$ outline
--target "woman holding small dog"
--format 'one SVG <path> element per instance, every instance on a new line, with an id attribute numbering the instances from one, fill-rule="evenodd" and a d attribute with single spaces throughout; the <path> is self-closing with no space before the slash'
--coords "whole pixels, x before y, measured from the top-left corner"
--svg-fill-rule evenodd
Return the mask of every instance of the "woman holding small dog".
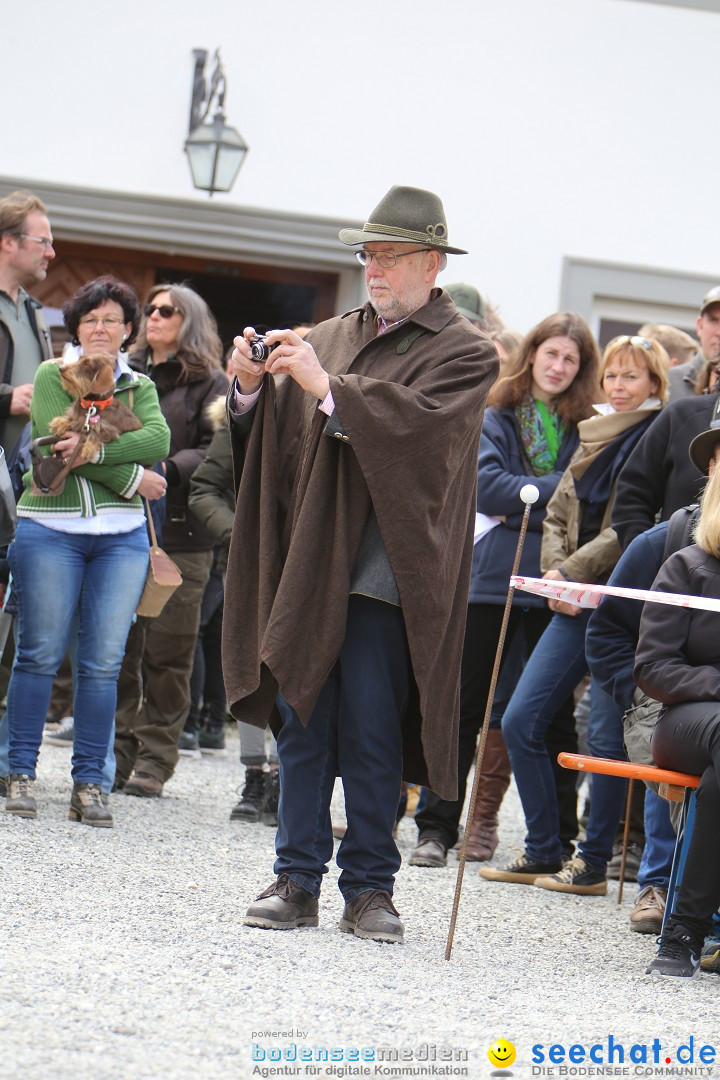
<path id="1" fill-rule="evenodd" d="M 103 445 L 89 462 L 83 459 L 81 433 L 69 431 L 50 448 L 70 466 L 63 489 L 57 494 L 34 493 L 31 473 L 18 506 L 18 530 L 8 555 L 18 607 L 16 657 L 6 700 L 10 734 L 10 771 L 5 811 L 32 819 L 38 814 L 34 792 L 35 768 L 54 677 L 64 656 L 77 614 L 77 655 L 74 704 L 75 734 L 72 768 L 73 786 L 69 818 L 92 826 L 111 827 L 114 823 L 100 786 L 115 713 L 117 685 L 126 639 L 146 578 L 149 546 L 141 495 L 156 499 L 164 493 L 167 481 L 149 468 L 168 453 L 169 433 L 153 382 L 130 369 L 123 354 L 136 337 L 140 320 L 138 301 L 131 287 L 107 275 L 83 285 L 64 308 L 65 322 L 77 351 L 74 359 L 42 363 L 35 378 L 31 415 L 33 439 L 48 436 L 54 419 L 63 416 L 75 400 L 63 380 L 63 367 L 85 354 L 105 352 L 114 358 L 114 397 L 131 409 L 141 426 Z"/>

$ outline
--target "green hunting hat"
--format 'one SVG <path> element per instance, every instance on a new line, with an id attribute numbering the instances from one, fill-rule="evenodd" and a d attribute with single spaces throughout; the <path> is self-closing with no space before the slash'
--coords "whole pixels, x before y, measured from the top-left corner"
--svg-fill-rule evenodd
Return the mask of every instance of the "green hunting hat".
<path id="1" fill-rule="evenodd" d="M 340 230 L 339 237 L 344 244 L 355 246 L 368 242 L 381 241 L 408 243 L 416 243 L 451 254 L 468 254 L 464 249 L 452 247 L 448 244 L 446 219 L 442 202 L 438 196 L 432 192 L 413 187 L 394 185 L 375 208 L 361 230 L 353 229 Z"/>
<path id="2" fill-rule="evenodd" d="M 473 286 L 465 283 L 443 285 L 445 292 L 449 294 L 461 314 L 471 321 L 485 323 L 486 315 L 486 302 L 481 292 Z"/>

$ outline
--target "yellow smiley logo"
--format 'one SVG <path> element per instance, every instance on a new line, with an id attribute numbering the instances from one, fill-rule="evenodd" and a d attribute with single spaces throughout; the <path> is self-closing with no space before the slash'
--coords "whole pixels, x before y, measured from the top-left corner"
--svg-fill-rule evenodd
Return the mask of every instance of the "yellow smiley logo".
<path id="1" fill-rule="evenodd" d="M 516 1056 L 516 1051 L 514 1045 L 506 1039 L 499 1039 L 488 1048 L 488 1057 L 491 1063 L 496 1066 L 502 1068 L 506 1068 L 514 1063 Z"/>

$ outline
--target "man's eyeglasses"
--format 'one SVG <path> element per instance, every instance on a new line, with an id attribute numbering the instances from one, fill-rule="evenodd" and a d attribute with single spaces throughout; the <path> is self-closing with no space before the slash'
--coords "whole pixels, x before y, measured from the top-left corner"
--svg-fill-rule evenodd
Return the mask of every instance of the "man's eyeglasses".
<path id="1" fill-rule="evenodd" d="M 613 339 L 609 344 L 615 346 L 620 346 L 628 344 L 636 347 L 640 347 L 646 350 L 652 350 L 653 346 L 651 341 L 641 336 L 635 335 L 622 335 Z"/>
<path id="2" fill-rule="evenodd" d="M 53 238 L 51 237 L 39 237 L 28 234 L 22 233 L 15 234 L 20 238 L 30 241 L 39 245 L 44 249 L 52 248 L 54 243 Z"/>
<path id="3" fill-rule="evenodd" d="M 355 252 L 356 257 L 362 266 L 368 266 L 374 258 L 378 266 L 384 269 L 390 269 L 395 266 L 397 259 L 415 254 L 432 250 L 432 249 L 424 248 L 398 254 L 391 252 L 372 252 L 362 249 Z"/>
<path id="4" fill-rule="evenodd" d="M 144 315 L 149 318 L 155 311 L 164 319 L 169 319 L 175 313 L 181 311 L 178 307 L 170 305 L 154 305 L 151 303 L 147 303 L 144 308 Z"/>
<path id="5" fill-rule="evenodd" d="M 108 328 L 114 328 L 125 322 L 123 317 L 115 315 L 110 315 L 99 317 L 90 315 L 80 318 L 79 325 L 87 328 L 94 329 L 100 324 Z"/>

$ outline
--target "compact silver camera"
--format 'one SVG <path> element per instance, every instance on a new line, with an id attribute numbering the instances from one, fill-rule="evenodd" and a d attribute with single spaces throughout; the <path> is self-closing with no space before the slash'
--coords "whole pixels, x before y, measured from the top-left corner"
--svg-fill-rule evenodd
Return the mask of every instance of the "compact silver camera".
<path id="1" fill-rule="evenodd" d="M 265 363 L 269 356 L 271 351 L 276 347 L 278 343 L 268 346 L 266 343 L 266 335 L 257 334 L 250 344 L 251 355 L 253 360 L 258 363 Z"/>

